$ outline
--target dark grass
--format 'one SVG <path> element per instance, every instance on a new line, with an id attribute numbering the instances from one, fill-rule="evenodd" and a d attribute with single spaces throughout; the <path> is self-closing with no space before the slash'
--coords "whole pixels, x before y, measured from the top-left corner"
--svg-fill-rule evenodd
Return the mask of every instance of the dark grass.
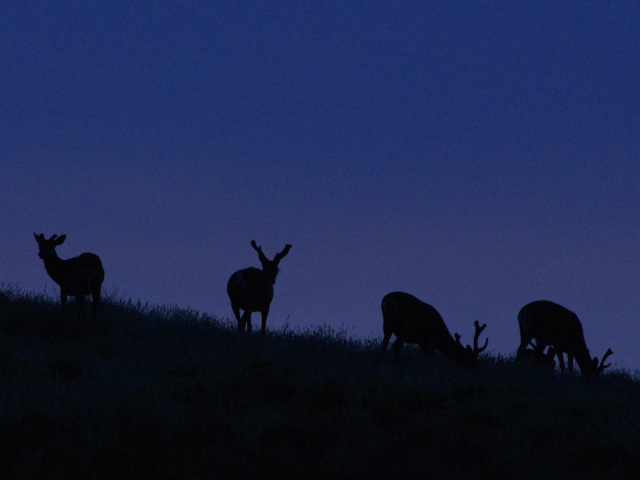
<path id="1" fill-rule="evenodd" d="M 508 357 L 485 356 L 477 370 L 463 370 L 438 356 L 428 365 L 417 349 L 405 348 L 399 358 L 379 353 L 379 342 L 359 341 L 325 327 L 301 332 L 289 327 L 265 336 L 239 334 L 232 323 L 190 310 L 121 300 L 113 293 L 103 302 L 98 322 L 76 323 L 72 303 L 65 319 L 61 321 L 55 300 L 4 285 L 0 291 L 0 470 L 3 478 L 93 479 L 122 478 L 187 479 L 284 478 L 522 478 L 640 478 L 640 382 L 626 371 L 611 371 L 595 381 L 559 375 L 548 370 L 520 365 Z"/>

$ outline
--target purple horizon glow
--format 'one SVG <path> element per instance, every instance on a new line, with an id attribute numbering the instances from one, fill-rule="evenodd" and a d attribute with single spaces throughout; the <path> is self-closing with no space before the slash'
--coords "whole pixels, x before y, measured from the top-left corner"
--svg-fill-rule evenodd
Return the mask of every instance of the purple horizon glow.
<path id="1" fill-rule="evenodd" d="M 106 290 L 152 303 L 186 306 L 221 317 L 233 317 L 225 286 L 233 271 L 260 264 L 249 242 L 255 239 L 270 259 L 288 243 L 293 247 L 281 263 L 267 329 L 328 324 L 360 338 L 382 338 L 381 298 L 390 291 L 403 290 L 436 307 L 451 330 L 470 342 L 474 320 L 488 323 L 489 353 L 514 355 L 519 342 L 517 312 L 528 302 L 548 298 L 574 311 L 582 321 L 588 348 L 599 357 L 611 346 L 613 367 L 639 370 L 640 254 L 640 96 L 640 4 L 628 1 L 580 6 L 545 2 L 525 5 L 436 2 L 328 2 L 194 2 L 182 7 L 161 2 L 130 3 L 118 0 L 97 7 L 73 1 L 61 6 L 35 2 L 0 6 L 1 113 L 2 203 L 0 283 L 16 283 L 27 291 L 58 293 L 38 256 L 32 232 L 68 236 L 57 252 L 64 259 L 90 250 L 103 258 Z"/>

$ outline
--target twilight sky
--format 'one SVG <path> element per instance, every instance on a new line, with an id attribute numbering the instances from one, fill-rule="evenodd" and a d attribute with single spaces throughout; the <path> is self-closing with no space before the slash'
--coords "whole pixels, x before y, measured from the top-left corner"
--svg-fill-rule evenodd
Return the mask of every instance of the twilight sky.
<path id="1" fill-rule="evenodd" d="M 381 298 L 392 290 L 408 291 L 439 309 L 450 329 L 471 340 L 474 320 L 488 323 L 489 351 L 513 355 L 520 341 L 516 317 L 523 304 L 540 299 L 554 300 L 579 314 L 593 356 L 612 347 L 617 368 L 640 369 L 640 71 L 640 2 L 310 1 L 165 1 L 56 2 L 26 1 L 0 4 L 0 200 L 2 207 L 0 282 L 17 284 L 28 291 L 58 293 L 40 261 L 32 232 L 69 236 L 57 253 L 65 259 L 89 250 L 100 255 L 106 270 L 105 288 L 127 298 L 193 308 L 222 317 L 233 315 L 224 287 L 234 270 L 260 264 L 249 242 L 254 238 L 270 258 L 288 242 L 294 246 L 281 265 L 267 328 L 327 324 L 361 338 L 382 338 Z"/>

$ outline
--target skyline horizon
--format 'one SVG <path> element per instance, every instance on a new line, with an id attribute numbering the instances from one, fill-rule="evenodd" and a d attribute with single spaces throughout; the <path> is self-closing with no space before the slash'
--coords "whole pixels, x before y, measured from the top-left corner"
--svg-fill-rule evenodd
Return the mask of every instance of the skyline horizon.
<path id="1" fill-rule="evenodd" d="M 336 329 L 329 323 L 314 325 L 307 325 L 306 327 L 298 328 L 298 325 L 293 325 L 285 321 L 284 323 L 280 323 L 279 328 L 270 330 L 276 331 L 283 329 L 297 331 L 302 333 L 307 329 L 316 329 L 333 328 L 336 333 L 345 335 L 349 338 L 366 341 L 379 341 L 382 346 L 382 325 L 380 325 L 381 335 L 376 335 L 364 337 L 357 333 L 353 334 L 349 333 L 348 325 L 343 324 L 340 328 Z M 237 321 L 233 315 L 233 313 L 226 315 L 213 312 L 203 312 L 193 308 L 189 305 L 181 305 L 177 303 L 150 303 L 141 298 L 137 298 L 131 297 L 127 298 L 120 296 L 112 300 L 126 300 L 136 302 L 143 302 L 144 306 L 148 304 L 151 309 L 164 307 L 164 306 L 181 308 L 189 310 L 193 310 L 201 314 L 207 315 L 220 321 L 227 322 L 237 325 Z M 54 304 L 59 302 L 60 297 L 59 292 L 60 286 L 54 282 L 52 278 L 48 275 L 46 283 L 52 285 L 53 289 L 58 288 L 58 294 L 52 294 L 47 292 L 46 285 L 43 292 L 27 291 L 22 289 L 18 282 L 5 284 L 4 282 L 0 284 L 9 288 L 16 287 L 22 293 L 45 294 Z M 515 352 L 501 352 L 493 349 L 488 350 L 495 356 L 501 357 L 504 356 L 509 357 L 513 356 L 515 361 L 517 350 L 516 346 Z M 118 294 L 117 286 L 115 289 L 105 291 L 103 288 L 102 295 L 103 298 L 108 298 Z M 391 293 L 407 293 L 412 296 L 436 309 L 427 301 L 417 297 L 410 292 L 398 291 L 386 292 L 385 297 Z M 461 338 L 465 335 L 459 331 L 452 331 L 445 318 L 445 325 L 449 331 L 452 338 L 454 333 L 459 334 Z M 599 354 L 590 351 L 590 354 L 596 361 L 606 354 Z M 64 317 L 68 321 L 74 312 L 69 312 L 69 306 Z M 542 301 L 551 301 L 546 299 L 538 299 L 521 306 L 523 308 L 531 303 Z M 623 370 L 627 370 L 632 374 L 637 374 L 640 369 L 636 369 L 632 370 L 619 367 Z M 70 297 L 67 304 L 70 300 L 73 304 L 73 309 L 77 308 L 74 298 Z M 255 316 L 251 318 L 257 321 L 259 312 L 253 312 Z M 407 344 L 412 346 L 418 349 L 418 345 L 408 342 Z M 75 257 L 61 258 L 61 260 L 68 260 Z M 238 270 L 231 275 L 230 278 L 237 273 L 242 270 Z M 249 243 L 253 248 L 254 239 Z M 292 245 L 286 245 L 285 248 L 288 251 L 287 247 L 292 248 Z M 85 303 L 85 310 L 88 309 L 88 303 Z M 267 334 L 270 329 L 268 327 L 269 323 L 267 321 Z M 560 365 L 556 362 L 556 368 L 559 369 Z M 229 309 L 232 310 L 230 300 L 229 301 Z M 486 339 L 487 343 L 491 337 L 487 337 Z M 614 367 L 616 364 L 609 360 Z M 393 338 L 395 342 L 396 337 L 394 333 Z M 81 254 L 90 253 L 94 252 L 84 252 Z M 518 339 L 518 347 L 521 342 Z M 607 353 L 611 348 L 607 347 Z M 54 238 L 58 234 L 53 234 Z M 244 267 L 248 269 L 253 267 Z M 243 334 L 249 334 L 248 331 Z M 46 275 L 48 273 L 45 268 Z M 34 236 L 37 234 L 34 231 Z M 353 325 L 350 326 L 353 330 Z M 518 321 L 517 314 L 516 321 Z M 66 234 L 62 234 L 61 237 Z M 491 325 L 485 323 L 485 325 Z M 275 283 L 274 288 L 275 291 Z M 99 313 L 98 318 L 99 321 Z"/>

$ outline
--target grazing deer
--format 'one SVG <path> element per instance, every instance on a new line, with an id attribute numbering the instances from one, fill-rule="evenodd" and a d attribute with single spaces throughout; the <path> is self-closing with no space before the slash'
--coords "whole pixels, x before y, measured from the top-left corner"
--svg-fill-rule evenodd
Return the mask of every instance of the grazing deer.
<path id="1" fill-rule="evenodd" d="M 269 260 L 262 252 L 261 246 L 257 246 L 256 242 L 252 240 L 251 245 L 258 253 L 262 266 L 262 270 L 253 267 L 245 268 L 234 273 L 230 278 L 227 285 L 227 291 L 230 299 L 233 312 L 237 320 L 239 331 L 244 331 L 245 325 L 250 333 L 252 331 L 251 316 L 252 312 L 260 312 L 262 317 L 261 332 L 264 336 L 266 329 L 266 322 L 274 292 L 273 287 L 279 270 L 277 265 L 289 252 L 291 245 L 287 244 L 282 251 L 276 254 L 273 260 Z M 240 310 L 244 310 L 241 317 Z"/>
<path id="2" fill-rule="evenodd" d="M 593 376 L 599 375 L 605 369 L 611 365 L 603 363 L 613 352 L 608 348 L 599 364 L 597 357 L 591 358 L 589 351 L 586 346 L 582 326 L 576 314 L 558 304 L 548 301 L 535 301 L 524 306 L 518 314 L 521 342 L 517 352 L 518 357 L 525 355 L 527 347 L 532 339 L 536 339 L 537 343 L 534 350 L 537 354 L 541 354 L 546 346 L 550 345 L 554 347 L 557 355 L 562 373 L 564 372 L 563 352 L 567 354 L 571 371 L 573 366 L 573 357 L 579 365 L 582 375 Z"/>
<path id="3" fill-rule="evenodd" d="M 104 279 L 104 270 L 100 258 L 92 253 L 85 253 L 73 258 L 62 260 L 57 254 L 55 248 L 65 242 L 66 235 L 54 235 L 47 240 L 43 234 L 38 235 L 33 233 L 40 249 L 38 255 L 44 262 L 45 269 L 51 278 L 60 286 L 61 308 L 61 317 L 64 317 L 64 312 L 67 296 L 74 296 L 76 300 L 77 314 L 77 319 L 86 318 L 84 303 L 85 296 L 90 294 L 92 298 L 92 319 L 97 319 L 97 311 L 100 300 L 101 286 Z"/>
<path id="4" fill-rule="evenodd" d="M 475 331 L 473 346 L 463 347 L 460 341 L 460 335 L 456 333 L 454 340 L 439 313 L 435 308 L 404 292 L 393 292 L 386 295 L 383 299 L 381 305 L 383 316 L 383 325 L 384 337 L 382 343 L 382 351 L 386 351 L 391 336 L 395 333 L 396 339 L 392 347 L 394 354 L 398 355 L 404 343 L 418 344 L 426 358 L 431 360 L 436 349 L 460 365 L 476 365 L 479 354 L 487 348 L 488 338 L 483 347 L 478 348 L 478 340 L 482 331 L 486 328 L 486 324 L 480 326 L 478 321 L 474 321 Z"/>

